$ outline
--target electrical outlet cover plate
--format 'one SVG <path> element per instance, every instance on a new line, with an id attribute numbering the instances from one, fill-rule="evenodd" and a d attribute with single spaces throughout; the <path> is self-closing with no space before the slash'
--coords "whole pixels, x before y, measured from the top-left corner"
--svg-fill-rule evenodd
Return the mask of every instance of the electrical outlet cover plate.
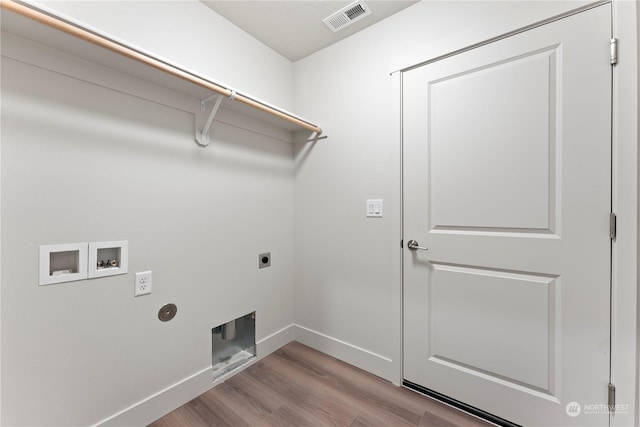
<path id="1" fill-rule="evenodd" d="M 134 296 L 139 296 L 149 294 L 151 293 L 152 285 L 152 271 L 147 271 L 145 272 L 139 272 L 135 274 Z"/>

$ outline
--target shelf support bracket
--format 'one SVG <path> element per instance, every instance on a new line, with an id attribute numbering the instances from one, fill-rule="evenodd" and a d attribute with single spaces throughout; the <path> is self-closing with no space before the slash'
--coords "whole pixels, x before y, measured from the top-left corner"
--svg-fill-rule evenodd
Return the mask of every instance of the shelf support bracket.
<path id="1" fill-rule="evenodd" d="M 200 110 L 205 113 L 206 109 L 206 104 L 210 102 L 214 102 L 212 109 L 206 122 L 203 128 L 199 130 L 198 123 L 196 119 L 195 139 L 198 144 L 202 146 L 207 146 L 209 143 L 209 131 L 215 116 L 221 104 L 224 95 L 215 94 L 205 99 L 201 100 L 200 106 Z"/>

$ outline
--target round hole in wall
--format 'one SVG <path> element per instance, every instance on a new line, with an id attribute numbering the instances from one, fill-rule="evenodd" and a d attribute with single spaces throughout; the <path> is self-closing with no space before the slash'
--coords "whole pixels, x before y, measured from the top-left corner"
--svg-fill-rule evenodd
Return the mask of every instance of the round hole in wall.
<path id="1" fill-rule="evenodd" d="M 269 258 L 265 256 L 263 257 L 262 258 L 262 263 L 265 264 L 269 262 Z"/>

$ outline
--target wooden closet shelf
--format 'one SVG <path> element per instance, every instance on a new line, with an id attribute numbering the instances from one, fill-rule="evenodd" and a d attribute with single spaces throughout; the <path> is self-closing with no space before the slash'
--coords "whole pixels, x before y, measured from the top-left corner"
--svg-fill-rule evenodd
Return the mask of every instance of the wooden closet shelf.
<path id="1" fill-rule="evenodd" d="M 223 99 L 221 107 L 279 127 L 290 132 L 303 131 L 314 133 L 317 138 L 323 130 L 314 123 L 245 93 L 216 82 L 207 77 L 120 41 L 113 40 L 107 36 L 26 3 L 9 0 L 1 0 L 2 12 L 2 30 L 9 32 L 34 42 L 92 62 L 201 100 L 207 99 L 213 94 L 221 95 Z"/>

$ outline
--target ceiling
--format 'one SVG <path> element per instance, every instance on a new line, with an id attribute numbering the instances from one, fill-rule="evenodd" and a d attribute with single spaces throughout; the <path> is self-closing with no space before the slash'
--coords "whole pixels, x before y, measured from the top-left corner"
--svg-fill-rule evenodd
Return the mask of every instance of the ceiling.
<path id="1" fill-rule="evenodd" d="M 417 2 L 416 0 L 364 0 L 373 13 L 335 33 L 321 21 L 354 1 L 315 0 L 200 0 L 207 6 L 291 61 L 294 62 L 355 33 Z"/>

